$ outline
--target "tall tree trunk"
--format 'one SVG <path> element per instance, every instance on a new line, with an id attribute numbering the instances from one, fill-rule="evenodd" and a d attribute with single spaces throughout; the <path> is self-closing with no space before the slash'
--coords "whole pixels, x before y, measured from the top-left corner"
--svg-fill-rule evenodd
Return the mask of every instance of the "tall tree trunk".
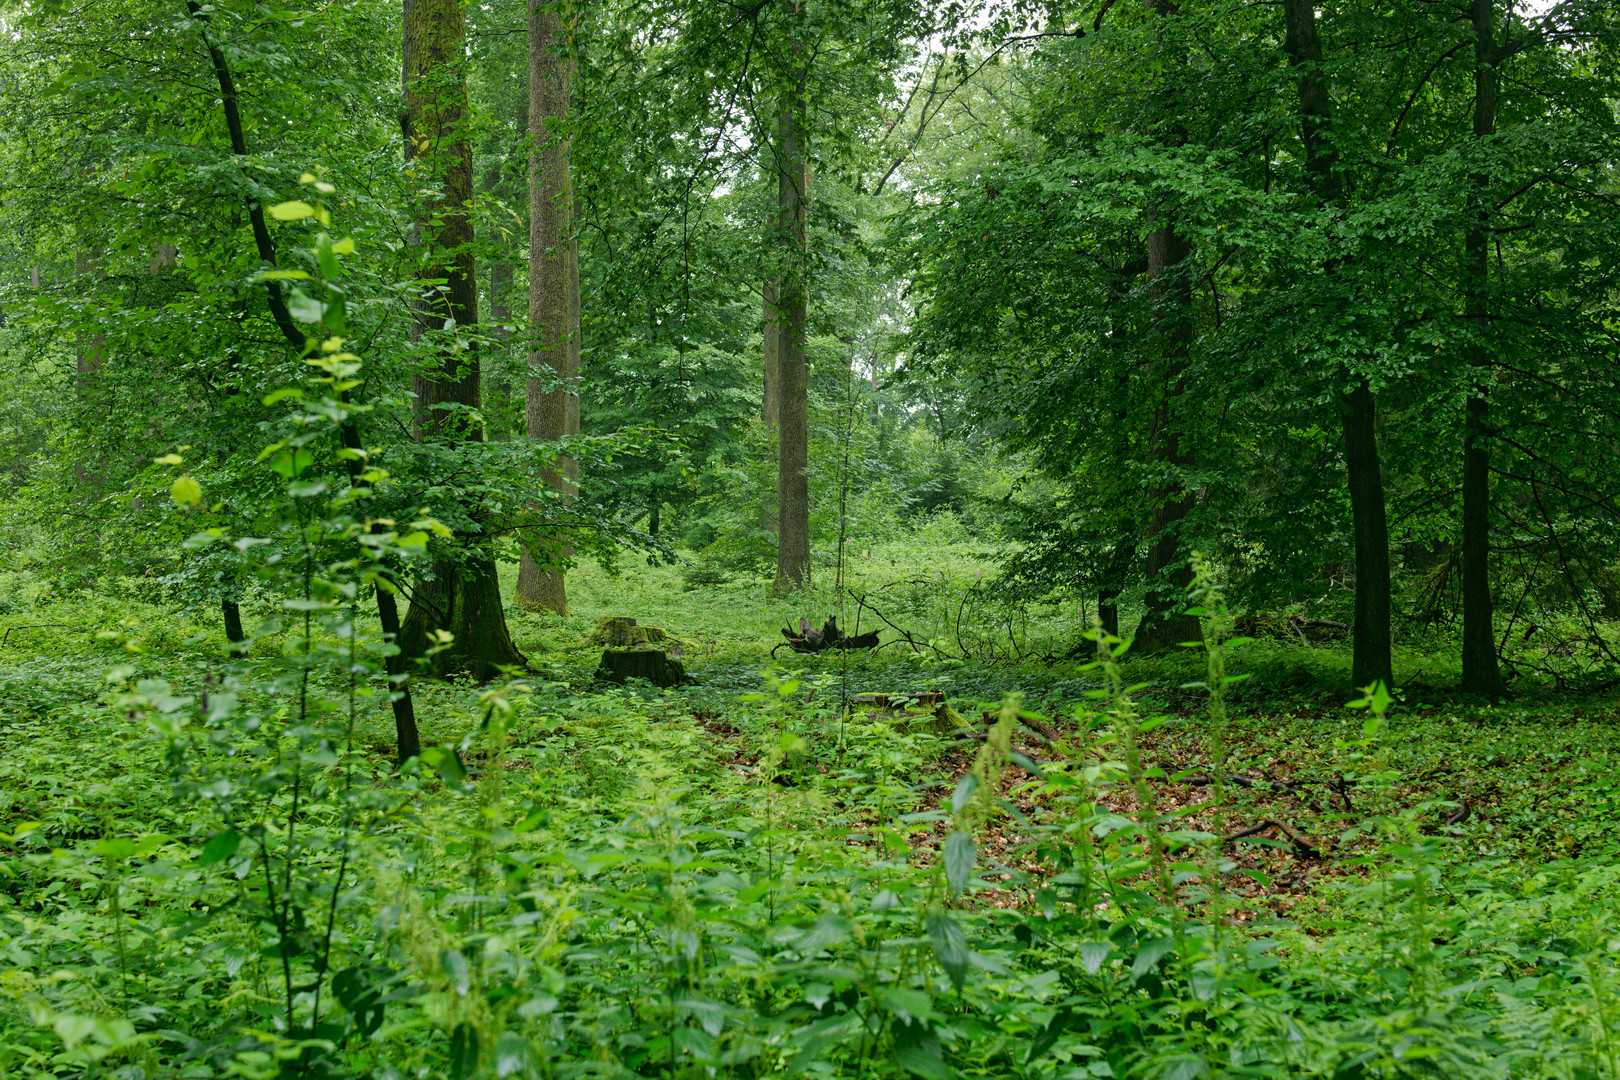
<path id="1" fill-rule="evenodd" d="M 1352 685 L 1359 688 L 1381 681 L 1386 688 L 1394 686 L 1391 655 L 1391 599 L 1389 549 L 1385 499 L 1376 433 L 1376 403 L 1368 382 L 1364 378 L 1341 397 L 1347 480 L 1351 504 L 1356 566 L 1352 636 Z"/>
<path id="2" fill-rule="evenodd" d="M 778 352 L 778 547 L 774 594 L 785 595 L 807 584 L 810 571 L 808 464 L 808 372 L 806 350 L 808 275 L 806 243 L 808 162 L 805 104 L 806 68 L 797 64 L 789 75 L 790 83 L 779 102 L 776 168 L 778 183 L 777 242 L 782 246 L 778 282 L 779 347 Z M 796 19 L 800 8 L 795 2 L 789 6 Z"/>
<path id="3" fill-rule="evenodd" d="M 762 297 L 762 376 L 761 419 L 767 435 L 774 437 L 779 434 L 779 372 L 780 340 L 779 299 L 776 279 L 771 277 L 763 282 Z M 778 503 L 776 486 L 773 481 L 765 492 L 761 505 L 760 528 L 768 532 L 776 532 L 778 528 Z"/>
<path id="4" fill-rule="evenodd" d="M 1348 487 L 1352 510 L 1356 571 L 1352 677 L 1354 687 L 1362 687 L 1377 681 L 1392 687 L 1389 548 L 1386 512 L 1376 432 L 1376 403 L 1369 380 L 1352 372 L 1346 376 L 1350 388 L 1340 396 Z M 1325 205 L 1339 202 L 1338 156 L 1328 135 L 1333 110 L 1328 87 L 1320 72 L 1322 52 L 1317 30 L 1314 0 L 1284 0 L 1285 50 L 1297 74 L 1296 89 L 1301 108 L 1301 126 L 1307 176 L 1316 195 Z M 1324 269 L 1329 276 L 1336 274 L 1337 262 L 1329 260 Z"/>
<path id="5" fill-rule="evenodd" d="M 529 438 L 553 442 L 578 431 L 578 273 L 570 157 L 572 144 L 566 128 L 570 111 L 574 68 L 571 15 L 546 0 L 531 0 L 529 31 L 530 195 L 529 364 L 536 373 L 527 381 L 525 413 Z M 561 568 L 573 551 L 562 536 L 532 533 L 526 538 L 515 597 L 521 606 L 568 615 L 565 573 Z M 577 494 L 578 464 L 574 459 L 557 458 L 544 473 L 544 483 L 566 498 Z"/>
<path id="6" fill-rule="evenodd" d="M 1158 387 L 1150 437 L 1150 453 L 1168 475 L 1167 481 L 1153 493 L 1153 512 L 1146 537 L 1144 612 L 1132 639 L 1134 652 L 1150 653 L 1202 638 L 1197 618 L 1184 614 L 1193 572 L 1182 534 L 1184 521 L 1197 501 L 1178 476 L 1194 464 L 1191 451 L 1183 446 L 1179 429 L 1182 386 L 1193 336 L 1191 284 L 1187 270 L 1192 248 L 1177 230 L 1172 210 L 1162 205 L 1151 211 L 1155 227 L 1147 236 L 1146 268 L 1155 353 L 1152 377 Z M 1179 9 L 1168 0 L 1145 0 L 1144 6 L 1160 20 L 1173 18 Z M 1166 126 L 1173 141 L 1181 140 L 1178 117 L 1168 112 Z"/>
<path id="7" fill-rule="evenodd" d="M 1178 476 L 1194 464 L 1192 453 L 1183 446 L 1179 429 L 1182 388 L 1193 331 L 1191 323 L 1191 291 L 1186 266 L 1192 250 L 1168 220 L 1147 236 L 1147 272 L 1158 353 L 1156 360 L 1157 403 L 1153 419 L 1151 454 L 1172 476 L 1154 495 L 1154 511 L 1148 528 L 1143 616 L 1133 637 L 1133 651 L 1146 653 L 1170 648 L 1202 638 L 1197 618 L 1184 613 L 1188 603 L 1187 592 L 1192 580 L 1192 568 L 1182 533 L 1185 520 L 1197 501 Z"/>
<path id="8" fill-rule="evenodd" d="M 1461 689 L 1496 699 L 1507 693 L 1497 662 L 1490 574 L 1489 400 L 1487 387 L 1490 376 L 1489 346 L 1479 345 L 1470 358 L 1472 382 L 1466 402 L 1463 447 L 1462 534 L 1461 550 L 1463 623 Z M 1465 237 L 1465 316 L 1482 342 L 1489 339 L 1488 283 L 1489 279 L 1488 218 L 1490 211 L 1489 178 L 1482 173 L 1471 178 L 1477 203 L 1474 220 Z M 1494 41 L 1492 0 L 1472 0 L 1471 19 L 1475 36 L 1475 87 L 1473 133 L 1478 141 L 1494 134 L 1497 91 L 1496 65 L 1500 58 Z"/>
<path id="9" fill-rule="evenodd" d="M 434 182 L 442 194 L 427 205 L 417 225 L 420 239 L 433 256 L 424 276 L 446 282 L 426 290 L 416 303 L 414 338 L 442 327 L 472 327 L 478 322 L 472 221 L 466 209 L 473 196 L 472 157 L 466 137 L 466 88 L 461 71 L 465 48 L 465 23 L 461 0 L 405 0 L 403 11 L 403 75 L 406 157 L 420 178 Z M 404 656 L 423 656 L 434 631 L 449 631 L 455 643 L 434 657 L 434 670 L 441 675 L 466 672 L 481 680 L 495 676 L 503 666 L 522 666 L 526 662 L 511 640 L 504 616 L 492 543 L 476 531 L 463 538 L 463 558 L 435 558 L 430 579 L 418 585 L 397 637 Z M 451 344 L 439 347 L 426 369 L 412 378 L 417 438 L 443 442 L 482 441 L 482 427 L 467 418 L 481 406 L 480 373 L 476 351 Z"/>

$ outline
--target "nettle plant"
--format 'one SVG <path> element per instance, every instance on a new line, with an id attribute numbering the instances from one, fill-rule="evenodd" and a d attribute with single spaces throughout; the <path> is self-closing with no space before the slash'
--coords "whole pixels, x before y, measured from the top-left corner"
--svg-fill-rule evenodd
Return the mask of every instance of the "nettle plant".
<path id="1" fill-rule="evenodd" d="M 255 517 L 272 525 L 265 536 L 234 535 L 222 524 L 194 534 L 184 545 L 193 552 L 257 553 L 255 571 L 281 605 L 255 629 L 264 646 L 238 648 L 212 685 L 196 697 L 180 696 L 163 680 L 139 681 L 118 704 L 129 715 L 143 715 L 165 743 L 172 795 L 213 824 L 197 858 L 199 920 L 214 924 L 230 977 L 249 966 L 255 1029 L 184 1038 L 184 1057 L 232 1068 L 309 1075 L 329 1073 L 326 1057 L 352 1031 L 369 1036 L 380 1024 L 386 1000 L 352 935 L 369 921 L 357 910 L 361 843 L 401 815 L 411 787 L 377 785 L 357 738 L 367 714 L 408 691 L 389 663 L 398 646 L 362 626 L 359 610 L 368 592 L 392 597 L 398 573 L 424 556 L 430 534 L 449 535 L 442 524 L 427 517 L 403 527 L 365 512 L 389 475 L 353 435 L 356 416 L 367 408 L 348 400 L 362 361 L 342 347 L 346 320 L 338 259 L 355 248 L 321 231 L 312 247 L 319 276 L 300 270 L 269 270 L 262 279 L 295 282 L 287 306 L 296 319 L 336 331 L 310 340 L 304 354 L 313 376 L 308 386 L 279 389 L 265 398 L 266 406 L 286 404 L 292 434 L 263 448 L 257 458 L 276 479 L 280 497 Z M 204 514 L 206 491 L 195 478 L 182 474 L 172 483 L 172 498 L 182 507 Z M 330 220 L 321 205 L 295 201 L 269 209 L 279 220 Z M 185 462 L 177 452 L 158 461 L 179 467 Z M 332 189 L 307 175 L 304 180 L 326 194 Z"/>

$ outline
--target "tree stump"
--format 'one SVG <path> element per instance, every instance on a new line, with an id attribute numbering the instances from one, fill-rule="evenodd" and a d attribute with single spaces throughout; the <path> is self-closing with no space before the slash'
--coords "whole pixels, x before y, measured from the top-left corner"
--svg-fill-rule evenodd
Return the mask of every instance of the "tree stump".
<path id="1" fill-rule="evenodd" d="M 849 705 L 852 712 L 864 712 L 877 716 L 889 717 L 908 726 L 923 728 L 938 736 L 949 736 L 968 729 L 968 723 L 963 716 L 950 706 L 941 691 L 922 691 L 908 694 L 861 694 L 850 699 Z"/>
<path id="2" fill-rule="evenodd" d="M 599 680 L 623 684 L 629 678 L 640 678 L 661 687 L 678 686 L 688 680 L 684 667 L 679 660 L 673 659 L 664 649 L 648 648 L 610 649 L 604 651 L 596 676 Z"/>
<path id="3" fill-rule="evenodd" d="M 635 618 L 625 617 L 612 617 L 601 620 L 586 641 L 587 645 L 599 645 L 611 648 L 661 648 L 676 657 L 684 655 L 687 643 L 675 638 L 662 628 L 639 625 Z"/>

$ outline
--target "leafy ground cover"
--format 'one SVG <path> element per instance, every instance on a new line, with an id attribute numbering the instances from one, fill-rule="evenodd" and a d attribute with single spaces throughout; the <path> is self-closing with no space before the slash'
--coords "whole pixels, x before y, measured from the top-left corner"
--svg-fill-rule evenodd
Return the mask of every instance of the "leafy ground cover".
<path id="1" fill-rule="evenodd" d="M 214 627 L 130 582 L 70 593 L 18 571 L 4 577 L 0 909 L 0 1071 L 9 1076 L 902 1076 L 1613 1076 L 1620 1044 L 1616 700 L 1537 690 L 1495 708 L 1424 692 L 1395 707 L 1346 708 L 1342 659 L 1330 650 L 1259 642 L 1129 661 L 1114 666 L 1071 655 L 1079 617 L 1059 609 L 1012 614 L 1021 643 L 988 659 L 978 648 L 1008 613 L 960 615 L 983 566 L 973 549 L 910 544 L 870 552 L 848 584 L 860 595 L 891 585 L 885 615 L 938 648 L 810 657 L 770 651 L 789 617 L 849 613 L 832 591 L 778 603 L 748 579 L 685 588 L 681 567 L 582 568 L 572 581 L 573 616 L 517 616 L 513 632 L 537 673 L 496 685 L 418 683 L 424 761 L 396 774 L 385 703 L 336 635 L 332 664 L 293 663 L 290 631 L 260 637 L 248 659 L 226 663 Z M 673 689 L 595 685 L 589 630 L 606 615 L 633 615 L 688 642 L 693 684 Z M 940 692 L 980 739 L 931 713 L 850 708 L 857 694 Z"/>

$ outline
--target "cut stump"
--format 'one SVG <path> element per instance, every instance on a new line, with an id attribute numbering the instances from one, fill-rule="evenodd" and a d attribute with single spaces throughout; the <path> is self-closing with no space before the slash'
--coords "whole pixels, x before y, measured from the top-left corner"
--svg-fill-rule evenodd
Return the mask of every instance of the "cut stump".
<path id="1" fill-rule="evenodd" d="M 609 649 L 604 652 L 596 674 L 597 679 L 621 684 L 631 678 L 643 679 L 661 687 L 669 687 L 683 684 L 688 678 L 681 662 L 673 658 L 663 649 L 652 648 Z"/>

